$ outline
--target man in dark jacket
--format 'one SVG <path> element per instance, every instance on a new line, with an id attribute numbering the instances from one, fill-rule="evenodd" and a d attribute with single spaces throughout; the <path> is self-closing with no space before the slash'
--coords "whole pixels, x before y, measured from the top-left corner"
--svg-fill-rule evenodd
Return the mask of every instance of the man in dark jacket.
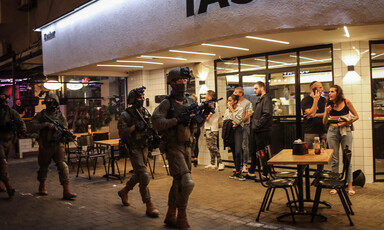
<path id="1" fill-rule="evenodd" d="M 7 162 L 9 154 L 12 152 L 12 148 L 14 144 L 15 137 L 15 133 L 25 136 L 26 134 L 26 127 L 18 112 L 8 106 L 6 102 L 8 96 L 6 92 L 5 88 L 0 88 L 0 179 L 4 184 L 9 197 L 14 196 L 15 190 L 10 184 L 8 173 L 8 162 Z M 0 187 L 0 191 L 5 191 L 1 186 Z"/>
<path id="2" fill-rule="evenodd" d="M 255 176 L 256 164 L 257 166 L 256 152 L 262 150 L 267 146 L 271 144 L 272 119 L 273 109 L 271 96 L 265 91 L 265 83 L 258 81 L 254 86 L 254 90 L 255 94 L 260 97 L 256 102 L 254 112 L 251 118 L 251 133 L 252 141 L 256 144 L 250 153 L 251 157 L 251 165 L 248 176 Z"/>

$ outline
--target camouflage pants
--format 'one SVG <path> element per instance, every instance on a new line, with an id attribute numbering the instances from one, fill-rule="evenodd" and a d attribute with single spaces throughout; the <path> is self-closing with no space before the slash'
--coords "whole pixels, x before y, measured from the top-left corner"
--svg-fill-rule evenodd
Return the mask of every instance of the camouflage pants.
<path id="1" fill-rule="evenodd" d="M 4 140 L 0 139 L 0 180 L 5 181 L 9 180 L 8 173 L 8 163 L 7 161 L 9 156 L 12 151 L 12 149 L 14 142 L 11 140 Z"/>
<path id="2" fill-rule="evenodd" d="M 58 143 L 54 145 L 50 145 L 49 147 L 45 146 L 40 146 L 39 150 L 38 161 L 39 166 L 40 166 L 37 179 L 40 181 L 45 181 L 47 177 L 48 171 L 49 166 L 52 160 L 56 163 L 57 168 L 59 172 L 59 177 L 61 184 L 67 183 L 69 180 L 69 171 L 68 167 L 66 163 L 66 157 L 64 145 L 62 143 Z"/>
<path id="3" fill-rule="evenodd" d="M 217 157 L 217 163 L 221 164 L 222 162 L 221 156 L 217 145 L 217 142 L 219 134 L 218 131 L 208 131 L 207 129 L 206 134 L 206 138 L 207 146 L 210 152 L 211 160 L 211 165 L 215 165 L 215 160 Z"/>

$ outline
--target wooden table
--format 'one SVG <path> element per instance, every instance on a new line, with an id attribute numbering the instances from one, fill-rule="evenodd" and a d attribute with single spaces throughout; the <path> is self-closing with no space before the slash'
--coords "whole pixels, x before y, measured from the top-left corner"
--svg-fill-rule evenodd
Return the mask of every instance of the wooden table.
<path id="1" fill-rule="evenodd" d="M 313 149 L 309 149 L 308 154 L 302 155 L 292 155 L 292 149 L 283 149 L 277 154 L 268 161 L 268 165 L 297 165 L 298 181 L 298 185 L 299 193 L 298 191 L 299 210 L 294 215 L 312 215 L 311 213 L 304 210 L 303 172 L 303 167 L 307 165 L 324 165 L 328 164 L 331 158 L 333 153 L 333 149 L 326 149 L 319 154 L 320 155 L 315 155 Z M 309 167 L 306 167 L 306 201 L 311 201 L 310 196 L 310 188 Z M 278 219 L 282 218 L 286 216 L 291 216 L 291 213 L 285 213 L 287 214 L 279 215 Z M 322 216 L 323 219 L 327 219 L 326 218 Z"/>
<path id="2" fill-rule="evenodd" d="M 119 147 L 119 143 L 120 139 L 110 139 L 108 140 L 104 140 L 96 141 L 92 142 L 98 146 L 96 147 L 103 145 L 108 147 L 109 146 L 111 150 L 111 156 L 110 156 L 113 160 L 115 157 L 114 152 L 117 151 L 113 148 L 118 147 Z M 114 161 L 111 166 L 112 171 L 111 174 L 106 175 L 107 178 L 109 178 L 109 176 L 113 176 L 118 177 L 121 181 L 120 175 L 116 175 L 115 172 Z"/>

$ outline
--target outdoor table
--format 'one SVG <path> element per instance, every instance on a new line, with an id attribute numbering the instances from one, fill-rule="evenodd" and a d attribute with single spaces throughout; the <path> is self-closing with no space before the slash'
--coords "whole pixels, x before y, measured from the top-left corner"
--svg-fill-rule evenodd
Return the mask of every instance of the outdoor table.
<path id="1" fill-rule="evenodd" d="M 321 154 L 317 155 L 315 154 L 313 149 L 308 149 L 308 154 L 302 155 L 292 155 L 292 149 L 283 149 L 277 154 L 271 158 L 268 162 L 269 165 L 297 165 L 298 183 L 298 195 L 299 209 L 293 214 L 298 215 L 312 215 L 312 213 L 304 210 L 304 204 L 305 200 L 304 199 L 303 172 L 303 168 L 307 165 L 324 165 L 328 164 L 331 158 L 333 153 L 333 149 L 326 149 L 322 150 Z M 305 176 L 306 176 L 306 201 L 311 201 L 310 197 L 309 168 Z M 280 219 L 286 216 L 291 216 L 291 213 L 286 213 L 279 216 L 278 219 Z M 327 218 L 319 214 L 325 221 Z"/>
<path id="2" fill-rule="evenodd" d="M 97 147 L 104 145 L 108 147 L 110 147 L 111 151 L 111 156 L 110 156 L 113 160 L 115 157 L 114 152 L 118 150 L 119 149 L 115 150 L 115 147 L 119 148 L 119 143 L 120 139 L 108 139 L 110 140 L 106 140 L 94 141 L 94 145 L 95 143 Z M 114 163 L 112 163 L 111 168 L 111 174 L 108 175 L 104 175 L 108 178 L 109 176 L 113 176 L 119 178 L 120 180 L 120 176 L 115 174 L 115 168 Z"/>

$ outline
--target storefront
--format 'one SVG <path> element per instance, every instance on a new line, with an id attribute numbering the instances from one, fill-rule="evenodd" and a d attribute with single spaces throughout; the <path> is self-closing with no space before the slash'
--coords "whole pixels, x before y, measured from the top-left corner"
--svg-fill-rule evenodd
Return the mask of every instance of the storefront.
<path id="1" fill-rule="evenodd" d="M 384 27 L 384 3 L 369 1 L 364 3 L 347 1 L 325 1 L 319 2 L 285 1 L 219 0 L 215 1 L 199 0 L 171 1 L 128 1 L 116 0 L 112 6 L 108 0 L 91 1 L 83 7 L 39 28 L 43 40 L 44 73 L 48 75 L 73 76 L 96 76 L 125 78 L 125 90 L 146 85 L 149 102 L 147 106 L 151 112 L 156 107 L 155 96 L 168 93 L 164 75 L 171 67 L 190 66 L 197 78 L 195 82 L 195 93 L 199 95 L 201 87 L 217 90 L 218 96 L 226 98 L 234 87 L 241 86 L 245 88 L 247 96 L 252 97 L 252 86 L 258 80 L 264 81 L 273 95 L 276 137 L 274 147 L 276 151 L 289 146 L 292 141 L 302 136 L 300 101 L 308 90 L 308 84 L 314 80 L 322 81 L 326 92 L 332 84 L 342 85 L 346 97 L 352 101 L 360 117 L 355 126 L 353 153 L 353 162 L 354 170 L 362 168 L 369 182 L 382 179 L 380 172 L 380 161 L 374 161 L 372 106 L 373 99 L 380 96 L 371 91 L 371 84 L 379 80 L 371 81 L 371 65 L 381 59 L 371 57 L 373 46 L 371 41 L 384 39 L 380 32 Z M 208 152 L 204 150 L 200 158 L 201 164 L 208 163 Z M 219 105 L 225 110 L 225 101 Z"/>

